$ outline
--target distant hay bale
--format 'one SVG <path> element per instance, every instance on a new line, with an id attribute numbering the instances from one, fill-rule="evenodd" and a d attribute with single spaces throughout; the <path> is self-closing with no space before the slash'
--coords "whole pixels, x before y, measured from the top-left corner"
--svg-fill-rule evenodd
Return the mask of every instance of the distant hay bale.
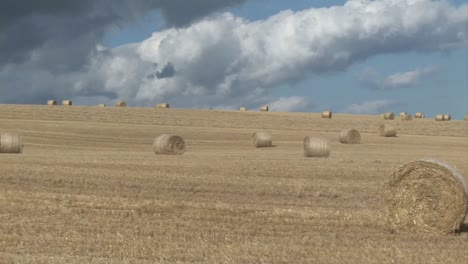
<path id="1" fill-rule="evenodd" d="M 421 118 L 421 119 L 425 117 L 425 116 L 422 112 L 419 112 L 415 113 L 415 118 Z"/>
<path id="2" fill-rule="evenodd" d="M 162 108 L 163 109 L 170 108 L 170 107 L 169 103 L 159 103 L 161 104 L 157 104 L 156 107 L 157 108 Z"/>
<path id="3" fill-rule="evenodd" d="M 438 121 L 444 121 L 444 115 L 440 114 L 438 114 L 437 116 L 436 114 L 435 120 Z"/>
<path id="4" fill-rule="evenodd" d="M 388 223 L 395 233 L 435 233 L 439 234 L 452 233 L 460 231 L 467 213 L 468 205 L 468 186 L 463 176 L 453 168 L 447 164 L 436 160 L 420 160 L 405 164 L 396 170 L 384 184 L 382 190 L 382 200 Z"/>
<path id="5" fill-rule="evenodd" d="M 411 114 L 406 114 L 402 116 L 401 115 L 401 120 L 405 121 L 409 121 L 413 119 Z"/>
<path id="6" fill-rule="evenodd" d="M 166 134 L 162 134 L 154 140 L 153 145 L 153 150 L 155 154 L 160 155 L 180 155 L 184 154 L 185 150 L 185 143 L 182 137 L 175 135 Z"/>
<path id="7" fill-rule="evenodd" d="M 19 134 L 11 132 L 3 132 L 5 133 L 0 133 L 0 153 L 13 154 L 18 154 L 22 153 L 23 146 L 23 142 L 22 138 Z"/>
<path id="8" fill-rule="evenodd" d="M 128 104 L 124 101 L 117 101 L 115 105 L 117 107 L 126 107 L 127 105 Z"/>
<path id="9" fill-rule="evenodd" d="M 402 117 L 408 114 L 407 112 L 400 112 L 400 117 Z"/>
<path id="10" fill-rule="evenodd" d="M 332 112 L 330 111 L 326 111 L 322 112 L 322 118 L 332 118 Z"/>
<path id="11" fill-rule="evenodd" d="M 451 115 L 447 114 L 444 114 L 443 116 L 443 120 L 446 121 L 450 121 L 451 119 Z"/>
<path id="12" fill-rule="evenodd" d="M 397 133 L 397 129 L 389 125 L 383 124 L 382 123 L 379 127 L 379 135 L 383 137 L 396 137 Z"/>
<path id="13" fill-rule="evenodd" d="M 468 114 L 464 116 L 464 120 L 467 121 L 468 121 Z"/>
<path id="14" fill-rule="evenodd" d="M 47 105 L 52 106 L 57 105 L 57 104 L 56 100 L 48 100 L 47 103 Z"/>
<path id="15" fill-rule="evenodd" d="M 327 140 L 319 138 L 311 137 L 308 136 L 304 138 L 304 156 L 307 157 L 327 157 L 330 155 L 331 149 L 329 144 Z"/>
<path id="16" fill-rule="evenodd" d="M 260 108 L 260 111 L 264 112 L 268 112 L 269 110 L 269 106 L 267 105 L 263 106 Z"/>
<path id="17" fill-rule="evenodd" d="M 394 120 L 395 116 L 393 112 L 388 112 L 384 114 L 384 119 L 387 120 Z"/>
<path id="18" fill-rule="evenodd" d="M 347 144 L 360 144 L 361 142 L 361 136 L 358 130 L 354 129 L 346 129 L 342 131 L 341 132 L 339 138 L 340 143 Z"/>
<path id="19" fill-rule="evenodd" d="M 245 107 L 240 107 L 240 109 L 238 110 L 243 111 L 247 111 L 247 108 Z"/>
<path id="20" fill-rule="evenodd" d="M 62 100 L 62 105 L 65 106 L 72 106 L 72 101 L 70 100 Z"/>
<path id="21" fill-rule="evenodd" d="M 104 104 L 100 104 L 97 106 L 102 107 L 106 107 L 108 105 Z"/>
<path id="22" fill-rule="evenodd" d="M 267 132 L 262 131 L 260 132 L 256 132 L 252 134 L 252 139 L 253 145 L 257 148 L 270 147 L 274 146 L 272 144 L 272 135 Z"/>

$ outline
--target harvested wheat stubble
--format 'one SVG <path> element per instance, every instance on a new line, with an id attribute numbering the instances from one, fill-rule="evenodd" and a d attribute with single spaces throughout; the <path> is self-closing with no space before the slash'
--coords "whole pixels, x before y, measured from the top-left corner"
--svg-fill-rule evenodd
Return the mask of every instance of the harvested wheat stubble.
<path id="1" fill-rule="evenodd" d="M 466 215 L 468 207 L 468 186 L 464 177 L 453 168 L 447 164 L 437 160 L 419 160 L 403 165 L 395 171 L 384 185 L 382 189 L 382 199 L 388 223 L 394 232 L 401 233 L 452 233 L 460 231 Z"/>
<path id="2" fill-rule="evenodd" d="M 358 130 L 354 129 L 346 129 L 342 131 L 341 132 L 339 138 L 340 143 L 347 144 L 360 144 L 361 142 L 361 136 Z"/>
<path id="3" fill-rule="evenodd" d="M 126 107 L 127 105 L 128 104 L 124 101 L 117 101 L 115 105 L 117 107 Z"/>
<path id="4" fill-rule="evenodd" d="M 252 134 L 252 138 L 253 144 L 256 148 L 268 147 L 272 147 L 272 135 L 267 132 L 262 131 L 260 132 L 256 132 Z"/>
<path id="5" fill-rule="evenodd" d="M 405 121 L 409 121 L 413 119 L 411 114 L 406 114 L 402 116 L 401 115 L 401 120 Z"/>
<path id="6" fill-rule="evenodd" d="M 304 156 L 307 157 L 329 157 L 331 152 L 331 148 L 327 140 L 319 138 L 311 137 L 308 136 L 304 138 Z"/>
<path id="7" fill-rule="evenodd" d="M 163 109 L 167 108 L 171 108 L 170 107 L 169 103 L 159 103 L 161 104 L 157 104 L 156 107 L 159 108 L 165 108 Z"/>
<path id="8" fill-rule="evenodd" d="M 56 105 L 57 105 L 57 104 L 56 100 L 48 100 L 47 103 L 47 105 L 51 106 Z"/>
<path id="9" fill-rule="evenodd" d="M 436 114 L 435 120 L 438 121 L 444 121 L 444 115 L 440 114 L 438 114 L 437 116 Z"/>
<path id="10" fill-rule="evenodd" d="M 444 114 L 443 116 L 443 120 L 446 121 L 450 121 L 451 119 L 451 115 L 447 114 Z"/>
<path id="11" fill-rule="evenodd" d="M 5 133 L 0 133 L 0 153 L 14 154 L 18 154 L 22 153 L 23 146 L 23 142 L 22 138 L 19 134 L 11 132 L 3 132 Z"/>
<path id="12" fill-rule="evenodd" d="M 395 116 L 393 112 L 388 112 L 384 114 L 384 119 L 389 120 L 394 120 Z"/>
<path id="13" fill-rule="evenodd" d="M 379 127 L 379 135 L 383 137 L 396 137 L 397 133 L 397 129 L 389 125 L 385 124 L 381 124 Z"/>
<path id="14" fill-rule="evenodd" d="M 330 111 L 324 111 L 322 114 L 322 118 L 332 118 L 332 112 Z"/>
<path id="15" fill-rule="evenodd" d="M 418 113 L 415 113 L 415 118 L 424 118 L 425 117 L 424 113 L 420 112 L 416 112 Z"/>
<path id="16" fill-rule="evenodd" d="M 72 101 L 70 100 L 63 100 L 62 103 L 63 106 L 72 106 Z"/>
<path id="17" fill-rule="evenodd" d="M 268 112 L 269 110 L 269 106 L 267 105 L 263 106 L 260 108 L 260 111 L 264 112 Z"/>
<path id="18" fill-rule="evenodd" d="M 240 107 L 240 109 L 238 110 L 243 111 L 247 111 L 247 108 L 245 107 Z"/>
<path id="19" fill-rule="evenodd" d="M 166 134 L 162 134 L 154 140 L 153 145 L 153 150 L 155 154 L 160 155 L 180 155 L 184 154 L 185 150 L 185 143 L 182 137 L 175 135 Z"/>

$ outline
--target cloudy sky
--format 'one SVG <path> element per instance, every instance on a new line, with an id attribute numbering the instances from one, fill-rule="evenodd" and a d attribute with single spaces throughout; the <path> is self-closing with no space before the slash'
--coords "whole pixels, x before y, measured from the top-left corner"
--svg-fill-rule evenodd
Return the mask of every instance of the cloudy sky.
<path id="1" fill-rule="evenodd" d="M 134 106 L 150 106 L 162 102 L 169 102 L 173 107 L 237 109 L 241 105 L 253 110 L 268 103 L 273 111 L 320 111 L 328 109 L 338 112 L 365 114 L 376 114 L 386 111 L 422 111 L 431 116 L 437 113 L 450 113 L 460 120 L 468 111 L 468 5 L 465 0 L 432 1 L 428 0 L 297 0 L 293 1 L 273 0 L 91 0 L 73 1 L 51 0 L 34 1 L 22 0 L 3 0 L 0 12 L 0 103 L 32 103 L 43 104 L 49 99 L 61 100 L 71 98 L 75 104 L 92 105 L 123 100 Z"/>

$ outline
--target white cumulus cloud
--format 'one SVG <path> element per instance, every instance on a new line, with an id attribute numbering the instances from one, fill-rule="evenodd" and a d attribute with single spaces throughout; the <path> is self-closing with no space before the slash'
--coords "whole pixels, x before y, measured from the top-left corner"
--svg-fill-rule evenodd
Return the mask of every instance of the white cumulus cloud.
<path id="1" fill-rule="evenodd" d="M 397 105 L 397 102 L 396 102 L 389 100 L 384 99 L 382 100 L 366 101 L 361 103 L 353 104 L 347 107 L 345 110 L 346 113 L 359 114 L 376 114 L 387 111 L 390 107 Z"/>
<path id="2" fill-rule="evenodd" d="M 294 112 L 303 111 L 307 109 L 307 108 L 312 105 L 307 97 L 296 96 L 293 96 L 289 97 L 281 97 L 277 100 L 273 101 L 268 104 L 271 111 L 286 112 Z"/>

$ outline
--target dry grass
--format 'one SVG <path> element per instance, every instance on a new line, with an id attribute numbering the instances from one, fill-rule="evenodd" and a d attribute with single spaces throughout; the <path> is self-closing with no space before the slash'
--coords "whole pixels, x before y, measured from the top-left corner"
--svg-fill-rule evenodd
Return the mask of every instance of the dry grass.
<path id="1" fill-rule="evenodd" d="M 24 155 L 0 155 L 0 262 L 7 263 L 306 263 L 467 263 L 468 234 L 438 236 L 393 234 L 386 227 L 379 200 L 379 188 L 392 172 L 408 161 L 430 156 L 453 164 L 466 177 L 468 173 L 468 128 L 465 121 L 437 122 L 432 119 L 422 119 L 417 122 L 383 121 L 377 116 L 357 116 L 336 114 L 329 121 L 306 113 L 270 113 L 206 110 L 192 111 L 177 109 L 132 108 L 62 107 L 0 105 L 0 132 L 15 130 L 24 136 Z M 183 156 L 155 156 L 152 150 L 153 137 L 164 133 L 178 134 L 186 139 L 186 151 Z M 308 159 L 303 157 L 302 140 L 308 135 L 324 138 L 330 141 L 333 152 L 328 159 Z M 274 134 L 276 148 L 252 149 L 251 132 L 265 129 Z M 356 145 L 339 144 L 337 136 L 344 127 L 353 127 L 361 132 L 363 143 Z M 375 131 L 381 122 L 388 122 L 398 128 L 399 137 L 389 140 L 378 136 Z"/>

